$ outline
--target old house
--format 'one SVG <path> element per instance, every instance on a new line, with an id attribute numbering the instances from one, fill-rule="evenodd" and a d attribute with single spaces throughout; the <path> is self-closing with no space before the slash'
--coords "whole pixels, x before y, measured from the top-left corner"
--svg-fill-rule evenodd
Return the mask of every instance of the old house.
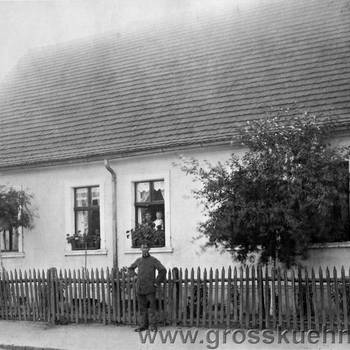
<path id="1" fill-rule="evenodd" d="M 12 73 L 1 85 L 0 100 L 0 183 L 23 188 L 33 193 L 38 216 L 33 230 L 16 233 L 2 232 L 0 239 L 4 267 L 12 268 L 35 267 L 82 267 L 86 262 L 89 267 L 111 266 L 117 259 L 119 266 L 128 265 L 139 253 L 125 232 L 144 219 L 147 210 L 153 221 L 158 213 L 161 227 L 159 246 L 152 253 L 168 266 L 208 266 L 219 267 L 231 263 L 230 254 L 220 255 L 214 250 L 202 252 L 198 242 L 192 242 L 198 222 L 202 219 L 201 206 L 191 195 L 192 180 L 173 164 L 181 154 L 211 161 L 224 160 L 233 152 L 244 153 L 236 141 L 237 129 L 248 120 L 262 117 L 267 109 L 294 104 L 309 111 L 330 116 L 337 124 L 334 143 L 350 144 L 350 8 L 348 0 L 301 0 L 289 1 L 275 0 L 241 8 L 235 7 L 220 14 L 204 16 L 195 20 L 144 29 L 143 33 L 111 34 L 98 38 L 76 41 L 32 52 L 22 59 Z M 338 265 L 350 259 L 350 243 L 343 242 L 312 249 L 308 263 Z M 85 250 L 68 242 L 66 236 L 81 232 L 89 237 Z"/>

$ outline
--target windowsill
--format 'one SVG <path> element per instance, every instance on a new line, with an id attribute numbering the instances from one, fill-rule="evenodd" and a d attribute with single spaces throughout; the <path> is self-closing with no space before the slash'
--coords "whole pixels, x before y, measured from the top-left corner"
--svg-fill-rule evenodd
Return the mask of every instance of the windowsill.
<path id="1" fill-rule="evenodd" d="M 153 253 L 173 253 L 173 251 L 174 249 L 170 247 L 161 247 L 159 248 L 151 248 L 150 251 L 151 255 Z M 140 248 L 131 248 L 124 251 L 125 254 L 140 254 Z"/>
<path id="2" fill-rule="evenodd" d="M 350 241 L 345 241 L 347 242 L 336 242 L 320 243 L 316 243 L 309 246 L 309 249 L 318 249 L 337 248 L 350 248 Z"/>
<path id="3" fill-rule="evenodd" d="M 97 250 L 86 250 L 88 251 L 82 250 L 77 250 L 65 251 L 65 256 L 84 256 L 85 254 L 90 256 L 97 255 L 107 255 L 108 253 L 109 252 L 105 249 L 99 249 Z"/>
<path id="4" fill-rule="evenodd" d="M 25 253 L 23 252 L 1 252 L 1 257 L 5 259 L 8 258 L 23 258 L 25 257 Z"/>

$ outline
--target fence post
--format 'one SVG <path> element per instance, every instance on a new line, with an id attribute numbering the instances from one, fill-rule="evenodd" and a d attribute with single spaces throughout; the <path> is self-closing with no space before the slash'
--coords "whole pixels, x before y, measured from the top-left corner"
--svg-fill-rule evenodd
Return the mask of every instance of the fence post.
<path id="1" fill-rule="evenodd" d="M 56 319 L 56 313 L 57 309 L 56 304 L 56 293 L 55 278 L 57 274 L 57 269 L 55 268 L 49 268 L 47 272 L 47 285 L 49 310 L 48 311 L 48 321 L 50 324 L 54 324 Z"/>

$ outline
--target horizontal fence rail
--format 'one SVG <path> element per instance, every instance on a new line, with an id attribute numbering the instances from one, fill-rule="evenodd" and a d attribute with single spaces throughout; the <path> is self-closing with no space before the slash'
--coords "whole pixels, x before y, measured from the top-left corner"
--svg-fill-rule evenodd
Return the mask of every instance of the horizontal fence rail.
<path id="1" fill-rule="evenodd" d="M 327 269 L 309 270 L 300 268 L 293 270 L 271 269 L 253 266 L 248 268 L 208 269 L 173 269 L 168 271 L 166 280 L 157 290 L 157 305 L 160 324 L 171 325 L 211 327 L 273 329 L 280 328 L 298 330 L 321 329 L 343 330 L 349 328 L 350 306 L 350 279 L 343 266 L 339 272 L 334 268 L 331 272 Z M 136 324 L 138 320 L 138 307 L 136 291 L 136 277 L 129 275 L 126 270 L 107 269 L 105 270 L 55 270 L 1 271 L 0 276 L 0 319 L 42 321 L 56 323 L 76 323 L 99 322 L 106 324 Z"/>

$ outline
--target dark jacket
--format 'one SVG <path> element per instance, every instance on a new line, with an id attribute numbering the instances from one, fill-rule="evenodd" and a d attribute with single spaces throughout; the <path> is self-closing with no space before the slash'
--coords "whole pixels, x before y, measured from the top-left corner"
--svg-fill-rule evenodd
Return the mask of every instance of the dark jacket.
<path id="1" fill-rule="evenodd" d="M 159 285 L 159 283 L 164 281 L 166 276 L 166 270 L 164 266 L 155 258 L 149 255 L 146 257 L 139 257 L 129 268 L 129 272 L 130 270 L 134 271 L 137 267 L 138 271 L 136 285 L 136 293 L 141 295 L 155 293 L 156 289 L 155 285 Z M 156 269 L 158 272 L 157 279 L 155 276 Z"/>

